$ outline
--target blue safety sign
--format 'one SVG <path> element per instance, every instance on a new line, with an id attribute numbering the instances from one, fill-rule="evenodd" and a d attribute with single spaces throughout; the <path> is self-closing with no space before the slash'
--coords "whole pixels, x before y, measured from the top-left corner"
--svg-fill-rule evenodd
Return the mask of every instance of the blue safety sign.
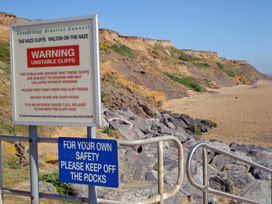
<path id="1" fill-rule="evenodd" d="M 59 177 L 61 182 L 75 183 L 82 184 L 102 186 L 109 187 L 118 187 L 119 183 L 118 170 L 118 154 L 117 141 L 115 140 L 100 139 L 78 138 L 71 138 L 59 137 L 58 140 L 59 169 Z"/>

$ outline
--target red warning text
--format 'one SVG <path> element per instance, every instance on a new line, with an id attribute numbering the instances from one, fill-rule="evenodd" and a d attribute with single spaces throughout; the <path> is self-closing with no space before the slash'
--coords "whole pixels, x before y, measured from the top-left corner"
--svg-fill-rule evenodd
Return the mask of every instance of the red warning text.
<path id="1" fill-rule="evenodd" d="M 69 45 L 67 46 L 46 47 L 36 48 L 28 48 L 27 51 L 27 58 L 28 68 L 50 67 L 61 66 L 75 66 L 80 65 L 79 54 L 79 45 Z"/>

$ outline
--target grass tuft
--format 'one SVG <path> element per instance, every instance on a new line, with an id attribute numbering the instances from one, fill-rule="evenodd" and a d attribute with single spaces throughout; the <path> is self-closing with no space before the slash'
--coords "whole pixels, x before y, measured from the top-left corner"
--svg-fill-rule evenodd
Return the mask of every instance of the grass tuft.
<path id="1" fill-rule="evenodd" d="M 110 48 L 116 52 L 131 59 L 134 59 L 135 57 L 135 51 L 125 45 L 119 44 L 114 44 L 116 45 L 112 45 Z"/>
<path id="2" fill-rule="evenodd" d="M 224 69 L 224 65 L 218 62 L 216 63 L 219 69 Z"/>
<path id="3" fill-rule="evenodd" d="M 225 72 L 226 72 L 228 76 L 233 77 L 237 76 L 235 74 L 232 70 L 225 70 Z"/>
<path id="4" fill-rule="evenodd" d="M 0 42 L 0 60 L 6 63 L 9 63 L 10 61 L 10 56 L 9 43 L 7 42 Z"/>
<path id="5" fill-rule="evenodd" d="M 183 52 L 180 52 L 180 57 L 179 55 L 178 59 L 189 62 L 190 61 L 196 61 L 201 60 L 199 58 L 195 57 L 192 56 Z"/>
<path id="6" fill-rule="evenodd" d="M 111 137 L 115 138 L 119 138 L 119 136 L 117 132 L 111 127 L 104 127 L 102 131 L 104 133 Z"/>
<path id="7" fill-rule="evenodd" d="M 57 191 L 60 195 L 69 195 L 71 191 L 71 184 L 63 182 L 60 182 L 58 173 L 54 173 L 56 172 L 49 174 L 45 174 L 40 177 L 39 179 L 44 182 L 50 183 L 54 186 L 56 187 Z"/>
<path id="8" fill-rule="evenodd" d="M 100 48 L 101 51 L 106 51 L 111 48 L 109 45 L 101 45 Z"/>
<path id="9" fill-rule="evenodd" d="M 197 92 L 200 92 L 206 90 L 196 82 L 195 83 L 191 77 L 180 78 L 169 73 L 165 72 L 164 74 L 174 81 L 175 81 L 186 86 L 187 87 Z"/>
<path id="10" fill-rule="evenodd" d="M 231 77 L 235 77 L 236 75 L 232 70 L 228 70 L 224 68 L 224 65 L 218 62 L 216 63 L 218 67 L 218 68 L 224 71 L 227 75 Z"/>

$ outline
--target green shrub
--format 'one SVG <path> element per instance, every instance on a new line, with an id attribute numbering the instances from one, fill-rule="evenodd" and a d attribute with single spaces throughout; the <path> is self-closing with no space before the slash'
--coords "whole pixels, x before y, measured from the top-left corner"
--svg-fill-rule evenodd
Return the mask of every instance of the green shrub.
<path id="1" fill-rule="evenodd" d="M 11 73 L 10 64 L 5 64 L 5 63 L 0 67 L 1 71 L 2 69 L 7 76 L 9 80 L 11 76 Z"/>
<path id="2" fill-rule="evenodd" d="M 114 44 L 116 45 L 112 45 L 110 48 L 116 52 L 120 54 L 129 58 L 134 59 L 135 57 L 135 51 L 128 47 L 124 45 L 118 44 Z"/>
<path id="3" fill-rule="evenodd" d="M 190 57 L 187 55 L 182 55 L 177 58 L 184 61 L 190 61 Z"/>
<path id="4" fill-rule="evenodd" d="M 225 72 L 229 75 L 227 76 L 234 77 L 236 76 L 234 72 L 231 70 L 225 70 Z"/>
<path id="5" fill-rule="evenodd" d="M 111 137 L 118 138 L 119 136 L 112 127 L 104 127 L 102 131 L 104 133 Z"/>
<path id="6" fill-rule="evenodd" d="M 106 51 L 111 48 L 110 47 L 109 45 L 101 45 L 100 48 L 101 51 Z"/>
<path id="7" fill-rule="evenodd" d="M 43 175 L 39 178 L 41 181 L 50 183 L 54 186 L 56 187 L 57 191 L 60 195 L 69 195 L 69 194 L 71 190 L 71 184 L 62 182 L 60 182 L 58 173 L 52 173 L 50 174 L 45 174 Z"/>
<path id="8" fill-rule="evenodd" d="M 196 126 L 195 129 L 194 133 L 196 134 L 194 135 L 202 136 L 202 133 L 199 126 Z"/>
<path id="9" fill-rule="evenodd" d="M 219 68 L 224 71 L 227 75 L 231 77 L 235 77 L 236 75 L 232 70 L 228 70 L 224 68 L 224 65 L 218 62 L 216 63 L 218 67 Z"/>
<path id="10" fill-rule="evenodd" d="M 7 123 L 7 122 L 3 120 L 1 121 L 0 122 L 0 127 L 2 130 L 1 129 L 0 132 L 4 132 L 2 131 L 3 129 L 4 131 L 5 132 L 11 135 L 16 135 L 16 131 L 15 126 Z"/>
<path id="11" fill-rule="evenodd" d="M 101 100 L 103 101 L 105 98 L 106 94 L 102 91 L 101 92 Z"/>
<path id="12" fill-rule="evenodd" d="M 9 48 L 9 43 L 7 42 L 0 42 L 0 60 L 4 62 L 9 62 L 10 60 L 10 55 L 9 57 L 10 53 Z"/>
<path id="13" fill-rule="evenodd" d="M 218 67 L 218 68 L 223 69 L 224 69 L 224 65 L 218 62 L 216 63 Z"/>
<path id="14" fill-rule="evenodd" d="M 214 122 L 210 120 L 208 120 L 212 128 L 213 127 L 217 127 L 217 123 Z"/>
<path id="15" fill-rule="evenodd" d="M 210 65 L 208 63 L 204 62 L 194 62 L 193 64 L 200 67 L 204 67 L 205 68 L 210 67 Z"/>
<path id="16" fill-rule="evenodd" d="M 190 61 L 194 61 L 201 60 L 199 58 L 195 57 L 192 56 L 181 51 L 180 53 L 181 55 L 177 58 L 184 61 L 188 61 L 186 62 Z"/>
<path id="17" fill-rule="evenodd" d="M 181 78 L 175 76 L 171 74 L 166 72 L 165 75 L 167 76 L 174 81 L 175 81 L 186 86 L 187 87 L 195 91 L 200 92 L 204 90 L 204 88 L 197 83 L 193 81 L 193 79 L 191 77 Z"/>
<path id="18" fill-rule="evenodd" d="M 21 166 L 17 163 L 15 159 L 9 159 L 7 162 L 7 166 L 12 169 L 16 170 L 21 168 Z"/>

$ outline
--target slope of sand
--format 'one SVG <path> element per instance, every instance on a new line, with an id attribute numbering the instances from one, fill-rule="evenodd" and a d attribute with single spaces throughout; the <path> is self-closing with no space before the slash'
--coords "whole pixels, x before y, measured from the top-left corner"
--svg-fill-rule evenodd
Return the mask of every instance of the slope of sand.
<path id="1" fill-rule="evenodd" d="M 189 97 L 167 101 L 163 104 L 163 108 L 170 111 L 187 114 L 194 118 L 209 119 L 217 123 L 218 127 L 211 130 L 203 135 L 206 140 L 215 139 L 228 144 L 232 142 L 236 142 L 246 144 L 250 144 L 261 145 L 267 147 L 272 147 L 272 81 L 262 80 L 253 85 L 242 85 L 231 87 L 226 87 L 215 90 L 209 90 L 209 92 L 201 93 L 191 93 Z"/>

